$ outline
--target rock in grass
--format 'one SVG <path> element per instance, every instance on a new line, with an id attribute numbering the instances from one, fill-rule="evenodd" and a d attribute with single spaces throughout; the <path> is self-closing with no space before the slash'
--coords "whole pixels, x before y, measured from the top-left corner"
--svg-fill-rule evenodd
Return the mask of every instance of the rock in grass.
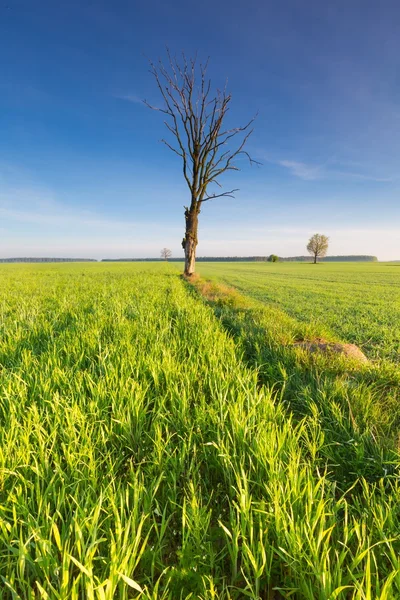
<path id="1" fill-rule="evenodd" d="M 298 341 L 294 343 L 294 347 L 303 349 L 311 353 L 320 352 L 327 354 L 336 354 L 345 356 L 352 360 L 365 364 L 369 362 L 365 355 L 356 345 L 352 344 L 335 342 L 331 342 L 321 339 L 316 339 L 311 341 Z"/>

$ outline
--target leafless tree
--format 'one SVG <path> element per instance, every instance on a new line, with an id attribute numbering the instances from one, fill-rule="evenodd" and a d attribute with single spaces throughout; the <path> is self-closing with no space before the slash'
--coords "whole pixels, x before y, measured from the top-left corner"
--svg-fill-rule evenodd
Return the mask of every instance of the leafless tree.
<path id="1" fill-rule="evenodd" d="M 211 80 L 207 77 L 208 59 L 205 64 L 198 63 L 196 58 L 187 58 L 184 53 L 179 60 L 167 51 L 168 60 L 166 66 L 160 59 L 157 64 L 150 61 L 150 71 L 154 77 L 164 104 L 159 108 L 144 101 L 148 107 L 165 115 L 165 125 L 175 140 L 171 142 L 165 139 L 161 141 L 182 160 L 183 175 L 190 192 L 190 205 L 185 207 L 185 234 L 182 244 L 185 254 L 185 275 L 190 276 L 195 272 L 196 249 L 198 242 L 198 220 L 203 203 L 221 197 L 232 198 L 237 189 L 212 193 L 208 192 L 210 184 L 215 184 L 221 189 L 220 176 L 226 172 L 239 170 L 235 160 L 243 154 L 252 164 L 256 163 L 245 149 L 245 145 L 253 130 L 254 117 L 242 127 L 227 128 L 224 123 L 231 101 L 231 95 L 225 86 L 223 90 L 211 91 Z"/>
<path id="2" fill-rule="evenodd" d="M 163 258 L 166 262 L 170 257 L 171 259 L 172 254 L 171 250 L 165 247 L 161 250 L 161 258 Z"/>
<path id="3" fill-rule="evenodd" d="M 314 264 L 318 263 L 317 262 L 317 258 L 321 258 L 326 256 L 328 248 L 329 237 L 317 233 L 312 236 L 309 241 L 307 245 L 307 249 L 310 254 L 314 257 Z"/>

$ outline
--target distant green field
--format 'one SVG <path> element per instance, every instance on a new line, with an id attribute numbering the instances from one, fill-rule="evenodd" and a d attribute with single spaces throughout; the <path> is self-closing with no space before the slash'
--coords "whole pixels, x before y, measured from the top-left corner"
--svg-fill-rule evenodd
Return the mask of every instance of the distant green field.
<path id="1" fill-rule="evenodd" d="M 180 266 L 168 264 L 89 264 L 0 265 L 0 600 L 391 600 L 400 598 L 400 464 L 398 452 L 399 378 L 393 364 L 356 365 L 334 357 L 311 357 L 293 348 L 289 341 L 308 327 L 275 308 L 255 302 L 240 309 L 240 298 L 207 302 L 179 276 Z M 386 311 L 378 290 L 398 289 L 394 267 L 323 265 L 200 265 L 200 271 L 242 286 L 245 292 L 276 303 L 290 291 L 302 318 L 312 318 L 312 312 L 301 314 L 301 294 L 311 302 L 313 282 L 321 304 L 326 286 L 331 291 L 325 304 L 332 327 L 334 290 L 345 289 L 363 340 L 367 334 L 355 310 L 363 292 L 371 311 L 376 297 L 387 330 L 395 308 Z M 378 286 L 370 292 L 364 277 Z M 386 347 L 382 336 L 376 350 Z M 364 321 L 370 327 L 373 311 Z"/>
<path id="2" fill-rule="evenodd" d="M 210 277 L 235 287 L 243 293 L 265 303 L 277 306 L 300 321 L 319 323 L 344 340 L 359 345 L 370 358 L 386 358 L 397 363 L 400 359 L 400 265 L 386 263 L 322 263 L 316 265 L 305 263 L 199 263 L 197 269 L 201 276 Z"/>

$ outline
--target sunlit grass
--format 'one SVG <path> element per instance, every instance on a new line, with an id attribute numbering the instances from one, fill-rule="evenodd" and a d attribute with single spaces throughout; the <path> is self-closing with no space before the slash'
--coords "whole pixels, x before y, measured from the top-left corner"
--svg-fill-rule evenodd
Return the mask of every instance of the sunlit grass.
<path id="1" fill-rule="evenodd" d="M 400 597 L 399 550 L 399 487 L 394 456 L 372 430 L 369 421 L 358 421 L 361 387 L 354 394 L 355 425 L 342 405 L 340 393 L 318 377 L 318 368 L 308 375 L 309 388 L 299 374 L 302 361 L 285 349 L 274 366 L 277 354 L 269 354 L 269 372 L 245 356 L 244 326 L 251 351 L 266 323 L 261 315 L 252 333 L 247 317 L 239 314 L 239 324 L 223 305 L 220 320 L 180 279 L 174 265 L 91 265 L 0 266 L 2 285 L 0 300 L 0 559 L 1 599 L 124 599 L 140 597 L 154 600 L 271 598 L 275 587 L 284 599 L 390 599 Z M 351 465 L 361 473 L 347 482 L 340 475 Z M 337 428 L 340 421 L 340 438 L 334 442 L 328 427 Z M 296 377 L 290 386 L 290 365 L 296 366 Z M 286 396 L 279 387 L 286 369 Z M 376 460 L 371 473 L 364 467 L 370 458 Z M 338 469 L 332 462 L 343 455 L 343 461 Z M 304 397 L 304 411 L 295 409 Z M 353 403 L 353 394 L 348 387 L 348 403 Z M 275 351 L 271 333 L 270 352 Z"/>

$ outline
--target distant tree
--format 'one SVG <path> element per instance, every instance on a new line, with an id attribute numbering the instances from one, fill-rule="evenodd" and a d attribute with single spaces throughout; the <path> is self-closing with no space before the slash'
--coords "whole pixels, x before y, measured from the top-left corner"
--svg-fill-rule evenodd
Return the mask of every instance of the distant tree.
<path id="1" fill-rule="evenodd" d="M 271 262 L 277 262 L 279 261 L 279 257 L 277 255 L 273 254 L 272 254 L 268 257 L 268 261 Z"/>
<path id="2" fill-rule="evenodd" d="M 307 245 L 307 249 L 310 254 L 314 257 L 314 264 L 316 264 L 318 258 L 322 258 L 326 256 L 328 248 L 329 239 L 327 236 L 317 233 L 312 236 L 309 241 Z"/>
<path id="3" fill-rule="evenodd" d="M 171 250 L 167 248 L 164 247 L 161 251 L 161 258 L 163 258 L 166 262 L 170 257 L 171 259 L 172 254 Z"/>
<path id="4" fill-rule="evenodd" d="M 172 56 L 167 49 L 167 61 L 166 67 L 160 59 L 156 65 L 150 61 L 150 71 L 154 77 L 163 101 L 163 107 L 155 107 L 144 101 L 149 108 L 159 111 L 166 116 L 165 125 L 175 139 L 173 143 L 163 139 L 163 143 L 182 160 L 183 175 L 190 192 L 190 204 L 185 208 L 185 235 L 182 241 L 185 257 L 184 275 L 191 276 L 195 270 L 196 248 L 198 244 L 198 225 L 199 215 L 204 202 L 221 197 L 232 197 L 236 189 L 219 193 L 208 193 L 209 186 L 214 183 L 221 188 L 220 177 L 226 172 L 240 170 L 234 161 L 244 155 L 251 163 L 256 163 L 244 149 L 246 143 L 252 132 L 251 126 L 255 117 L 243 126 L 232 128 L 225 126 L 225 118 L 230 108 L 231 94 L 227 92 L 226 86 L 221 90 L 211 91 L 211 80 L 207 77 L 208 59 L 205 64 L 198 63 L 195 58 L 188 59 L 183 53 L 180 60 Z"/>

